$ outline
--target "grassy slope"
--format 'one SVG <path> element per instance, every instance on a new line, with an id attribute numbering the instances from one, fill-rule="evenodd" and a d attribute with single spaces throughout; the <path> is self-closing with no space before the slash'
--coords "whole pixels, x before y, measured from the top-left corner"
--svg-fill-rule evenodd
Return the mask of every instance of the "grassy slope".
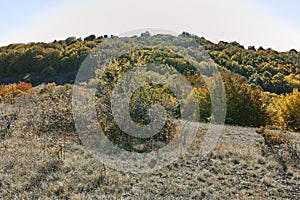
<path id="1" fill-rule="evenodd" d="M 65 155 L 60 159 L 50 145 L 51 140 L 49 135 L 38 135 L 29 128 L 24 128 L 25 123 L 28 119 L 23 115 L 19 115 L 9 136 L 0 140 L 0 198 L 9 199 L 63 199 L 67 198 L 88 199 L 170 199 L 187 199 L 192 198 L 197 199 L 201 198 L 212 199 L 257 199 L 274 198 L 297 199 L 300 194 L 300 172 L 299 165 L 293 166 L 291 162 L 286 162 L 286 168 L 276 158 L 276 154 L 266 153 L 266 146 L 262 143 L 263 139 L 260 135 L 256 134 L 254 128 L 247 128 L 227 126 L 215 149 L 206 157 L 199 157 L 199 152 L 202 136 L 206 126 L 205 124 L 186 154 L 181 156 L 177 161 L 162 169 L 150 174 L 128 174 L 116 171 L 100 164 L 84 147 L 73 141 L 65 140 Z"/>

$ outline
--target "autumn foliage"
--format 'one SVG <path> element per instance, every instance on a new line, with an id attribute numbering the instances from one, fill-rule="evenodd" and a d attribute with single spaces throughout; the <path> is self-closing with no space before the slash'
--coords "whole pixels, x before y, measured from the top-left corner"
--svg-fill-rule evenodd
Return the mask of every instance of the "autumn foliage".
<path id="1" fill-rule="evenodd" d="M 209 65 L 205 65 L 208 57 L 214 62 L 221 73 L 226 91 L 227 104 L 226 123 L 245 126 L 262 126 L 270 124 L 274 124 L 285 129 L 299 131 L 300 127 L 299 101 L 300 77 L 300 52 L 293 50 L 286 52 L 277 52 L 276 50 L 250 47 L 246 48 L 236 42 L 227 42 L 221 41 L 215 44 L 202 37 L 194 36 L 185 32 L 181 34 L 192 38 L 203 46 L 204 52 L 196 51 L 192 48 L 186 48 L 193 55 L 198 55 L 201 69 L 209 71 Z M 59 84 L 73 81 L 82 62 L 92 51 L 99 44 L 105 41 L 107 37 L 97 37 L 92 36 L 83 41 L 72 37 L 62 40 L 49 43 L 14 44 L 4 47 L 0 47 L 0 82 L 15 82 L 17 77 L 24 77 L 16 80 L 20 81 L 27 77 L 27 81 L 37 86 L 41 81 L 47 83 L 50 79 Z M 132 66 L 136 67 L 148 63 L 157 63 L 175 68 L 180 74 L 184 75 L 194 88 L 193 92 L 199 101 L 200 119 L 207 122 L 211 119 L 211 96 L 203 80 L 199 74 L 188 61 L 174 53 L 157 49 L 141 49 L 122 56 L 114 61 L 115 69 L 106 72 L 108 82 L 117 80 L 122 74 L 122 70 Z M 163 96 L 159 94 L 162 90 L 167 94 L 166 90 L 150 87 L 141 89 L 140 93 L 146 91 L 145 96 L 134 95 L 131 100 L 139 104 L 131 104 L 132 112 L 141 113 L 141 121 L 148 122 L 149 118 L 145 114 L 153 99 L 146 99 L 154 96 L 155 101 Z M 28 83 L 13 83 L 8 85 L 0 85 L 0 102 L 6 102 L 28 91 L 33 86 Z M 177 102 L 174 96 L 168 94 L 163 104 L 169 108 L 169 113 L 177 113 Z M 164 37 L 159 36 L 150 37 L 148 42 L 161 43 Z M 164 76 L 171 77 L 168 71 Z"/>
<path id="2" fill-rule="evenodd" d="M 292 130 L 295 131 L 299 131 L 300 129 L 300 92 L 296 89 L 294 89 L 292 93 L 278 96 L 274 97 L 268 109 L 269 114 L 271 118 L 272 123 Z"/>
<path id="3" fill-rule="evenodd" d="M 4 84 L 0 85 L 0 102 L 2 102 L 2 103 L 12 99 L 13 98 L 20 95 L 24 94 L 29 91 L 32 87 L 33 86 L 29 83 L 21 82 L 20 83 L 16 83 L 5 85 Z"/>

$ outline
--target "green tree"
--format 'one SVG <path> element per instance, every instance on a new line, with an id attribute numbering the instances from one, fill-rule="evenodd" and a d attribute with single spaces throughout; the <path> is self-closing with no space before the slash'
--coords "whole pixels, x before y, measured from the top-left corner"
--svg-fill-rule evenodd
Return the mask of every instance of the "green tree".
<path id="1" fill-rule="evenodd" d="M 226 123 L 230 124 L 234 124 L 246 126 L 258 126 L 266 124 L 266 114 L 264 108 L 262 107 L 263 103 L 262 101 L 263 93 L 258 87 L 251 86 L 246 83 L 246 79 L 241 76 L 237 74 L 232 75 L 228 73 L 222 73 L 222 75 L 226 91 L 227 102 L 227 106 Z"/>

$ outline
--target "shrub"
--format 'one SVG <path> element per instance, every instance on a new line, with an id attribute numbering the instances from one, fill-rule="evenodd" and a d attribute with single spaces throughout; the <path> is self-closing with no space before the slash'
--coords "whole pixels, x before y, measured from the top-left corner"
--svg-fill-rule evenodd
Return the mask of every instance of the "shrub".
<path id="1" fill-rule="evenodd" d="M 288 165 L 293 165 L 297 167 L 299 167 L 300 157 L 300 152 L 298 149 L 299 145 L 287 132 L 281 131 L 274 131 L 268 130 L 263 127 L 262 127 L 258 129 L 257 128 L 256 133 L 260 134 L 264 139 L 264 146 L 262 146 L 263 153 L 266 155 L 271 155 L 275 156 L 276 160 L 280 163 L 284 170 L 288 169 Z"/>
<path id="2" fill-rule="evenodd" d="M 29 83 L 21 82 L 20 83 L 16 83 L 5 85 L 4 84 L 0 85 L 0 103 L 5 103 L 9 101 L 13 100 L 13 98 L 19 96 L 28 92 L 32 87 L 33 86 Z"/>
<path id="3" fill-rule="evenodd" d="M 280 95 L 279 97 L 273 97 L 272 102 L 268 108 L 268 112 L 270 116 L 273 123 L 278 125 L 284 128 L 289 129 L 293 131 L 299 131 L 300 129 L 300 92 L 296 89 L 294 89 L 292 93 L 284 95 Z"/>
<path id="4" fill-rule="evenodd" d="M 263 127 L 260 128 L 255 131 L 262 136 L 264 138 L 265 144 L 269 146 L 274 145 L 288 144 L 289 143 L 289 139 L 288 138 L 287 133 L 282 131 L 278 132 L 268 130 Z"/>
<path id="5" fill-rule="evenodd" d="M 247 84 L 245 79 L 239 75 L 236 74 L 232 75 L 228 73 L 222 73 L 222 77 L 225 85 L 227 100 L 227 104 L 226 123 L 239 125 L 246 126 L 261 126 L 266 124 L 266 118 L 267 118 L 265 110 L 263 100 L 264 94 L 259 87 Z"/>
<path id="6" fill-rule="evenodd" d="M 72 107 L 71 102 L 72 88 L 67 85 L 63 86 L 57 86 L 53 84 L 42 85 L 34 89 L 30 94 L 30 95 L 23 99 L 24 102 L 22 102 L 24 111 L 27 115 L 27 119 L 24 126 L 27 127 L 37 134 L 40 130 L 44 133 L 50 133 L 56 131 L 75 132 L 75 127 L 73 117 Z"/>

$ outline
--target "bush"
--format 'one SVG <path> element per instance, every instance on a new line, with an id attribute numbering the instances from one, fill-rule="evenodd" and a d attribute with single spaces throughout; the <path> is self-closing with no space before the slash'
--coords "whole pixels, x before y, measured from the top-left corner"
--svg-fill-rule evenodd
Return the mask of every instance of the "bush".
<path id="1" fill-rule="evenodd" d="M 276 160 L 280 163 L 284 170 L 287 170 L 288 166 L 288 165 L 292 165 L 296 167 L 299 167 L 300 157 L 299 145 L 293 137 L 286 132 L 284 131 L 274 131 L 268 130 L 263 127 L 260 127 L 262 128 L 256 130 L 256 133 L 260 134 L 264 139 L 264 144 L 262 148 L 264 155 L 269 156 L 274 156 Z"/>
<path id="2" fill-rule="evenodd" d="M 75 131 L 71 101 L 72 89 L 69 85 L 61 86 L 56 86 L 53 82 L 52 84 L 42 85 L 34 89 L 26 98 L 22 99 L 23 108 L 28 120 L 25 122 L 24 126 L 30 128 L 28 129 L 33 129 L 33 132 L 37 133 L 40 131 L 44 133 L 49 133 L 53 132 L 62 131 L 70 133 Z"/>
<path id="3" fill-rule="evenodd" d="M 33 86 L 29 83 L 21 82 L 20 83 L 16 83 L 5 85 L 4 84 L 0 85 L 0 103 L 5 103 L 12 100 L 15 97 L 19 96 L 28 92 L 32 87 Z"/>
<path id="4" fill-rule="evenodd" d="M 273 97 L 272 102 L 268 108 L 268 111 L 270 116 L 273 123 L 278 125 L 286 129 L 289 129 L 293 131 L 299 131 L 300 129 L 300 92 L 296 89 L 294 89 L 292 93 L 284 95 L 280 95 L 279 97 Z"/>
<path id="5" fill-rule="evenodd" d="M 246 126 L 260 126 L 266 124 L 266 113 L 263 106 L 263 101 L 262 101 L 264 94 L 259 87 L 255 87 L 247 84 L 245 79 L 239 75 L 236 74 L 232 75 L 228 73 L 223 73 L 222 75 L 226 91 L 227 97 L 227 108 L 226 123 L 239 125 Z"/>

